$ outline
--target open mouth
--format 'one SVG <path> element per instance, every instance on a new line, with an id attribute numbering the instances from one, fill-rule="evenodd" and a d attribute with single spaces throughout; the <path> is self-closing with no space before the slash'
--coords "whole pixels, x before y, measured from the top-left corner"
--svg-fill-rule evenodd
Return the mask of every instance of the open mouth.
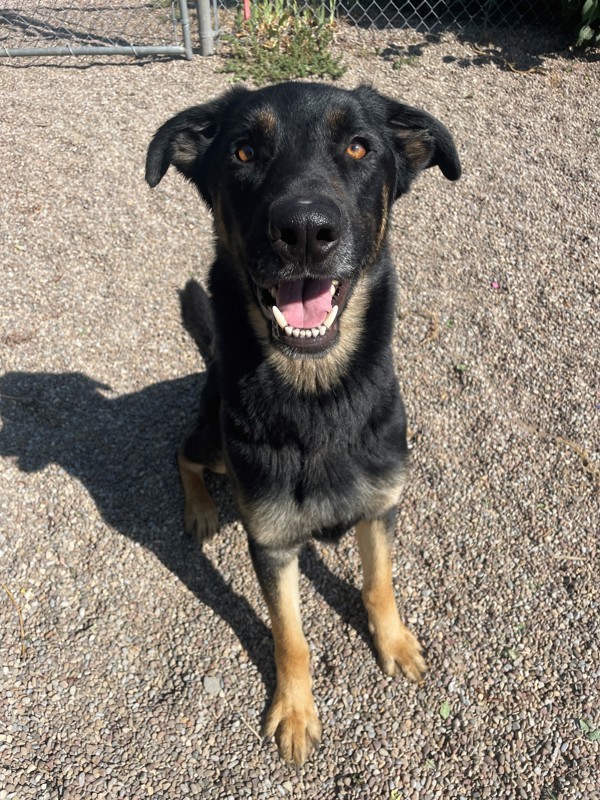
<path id="1" fill-rule="evenodd" d="M 259 303 L 264 315 L 272 322 L 272 335 L 275 340 L 292 348 L 307 351 L 323 351 L 333 342 L 337 329 L 338 319 L 346 300 L 349 284 L 338 280 L 305 278 L 282 282 L 268 289 L 256 286 Z"/>

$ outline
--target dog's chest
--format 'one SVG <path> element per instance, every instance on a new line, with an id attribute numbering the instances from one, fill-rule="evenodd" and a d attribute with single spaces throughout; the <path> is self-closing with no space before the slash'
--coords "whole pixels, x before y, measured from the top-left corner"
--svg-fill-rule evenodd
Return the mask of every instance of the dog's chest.
<path id="1" fill-rule="evenodd" d="M 250 441 L 231 432 L 225 438 L 229 464 L 238 506 L 246 527 L 254 539 L 261 543 L 298 544 L 313 536 L 328 538 L 343 533 L 359 520 L 379 517 L 398 503 L 404 474 L 403 417 L 387 417 L 380 426 L 371 425 L 365 416 L 354 411 L 349 419 L 343 414 L 334 421 L 315 409 L 312 418 L 302 419 L 299 409 L 294 417 L 284 421 L 273 416 L 268 427 L 261 428 L 257 423 Z"/>
<path id="2" fill-rule="evenodd" d="M 267 494 L 250 500 L 242 494 L 238 500 L 245 524 L 251 536 L 260 544 L 267 545 L 272 544 L 294 546 L 302 543 L 313 537 L 327 539 L 336 539 L 361 519 L 374 519 L 382 516 L 398 503 L 403 483 L 403 471 L 400 467 L 396 472 L 377 477 L 360 474 L 354 476 L 341 492 L 327 492 L 327 487 L 323 486 L 312 494 L 307 494 L 299 501 L 292 491 L 281 492 L 275 495 Z"/>

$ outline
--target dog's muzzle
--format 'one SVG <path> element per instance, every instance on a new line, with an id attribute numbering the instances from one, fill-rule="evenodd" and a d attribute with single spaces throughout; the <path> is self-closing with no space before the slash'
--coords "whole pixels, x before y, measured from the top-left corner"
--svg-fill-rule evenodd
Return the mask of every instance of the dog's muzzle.
<path id="1" fill-rule="evenodd" d="M 319 352 L 325 350 L 333 341 L 337 328 L 336 317 L 342 309 L 348 287 L 346 282 L 337 279 L 327 259 L 334 254 L 341 240 L 342 222 L 341 211 L 334 201 L 318 194 L 310 199 L 302 196 L 277 198 L 271 205 L 268 214 L 268 235 L 272 250 L 285 267 L 285 278 L 267 288 L 257 286 L 257 295 L 264 314 L 272 323 L 272 338 L 294 350 Z"/>

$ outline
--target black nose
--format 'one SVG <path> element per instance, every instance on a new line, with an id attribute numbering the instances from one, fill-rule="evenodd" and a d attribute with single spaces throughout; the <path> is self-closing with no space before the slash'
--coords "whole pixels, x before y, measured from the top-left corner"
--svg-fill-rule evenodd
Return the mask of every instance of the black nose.
<path id="1" fill-rule="evenodd" d="M 338 245 L 341 231 L 341 214 L 335 203 L 323 196 L 312 199 L 293 198 L 276 200 L 270 207 L 268 233 L 274 253 L 287 260 L 306 263 L 323 261 Z"/>

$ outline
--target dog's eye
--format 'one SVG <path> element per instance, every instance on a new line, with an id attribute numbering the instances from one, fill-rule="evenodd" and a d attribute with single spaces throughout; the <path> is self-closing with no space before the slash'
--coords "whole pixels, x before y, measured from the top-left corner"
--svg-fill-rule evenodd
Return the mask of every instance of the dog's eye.
<path id="1" fill-rule="evenodd" d="M 238 144 L 235 150 L 235 155 L 238 160 L 244 163 L 247 163 L 255 159 L 255 152 L 253 146 L 248 142 L 243 142 Z"/>
<path id="2" fill-rule="evenodd" d="M 346 153 L 352 158 L 356 160 L 362 159 L 367 155 L 368 151 L 366 146 L 359 140 L 355 138 L 346 149 Z"/>

